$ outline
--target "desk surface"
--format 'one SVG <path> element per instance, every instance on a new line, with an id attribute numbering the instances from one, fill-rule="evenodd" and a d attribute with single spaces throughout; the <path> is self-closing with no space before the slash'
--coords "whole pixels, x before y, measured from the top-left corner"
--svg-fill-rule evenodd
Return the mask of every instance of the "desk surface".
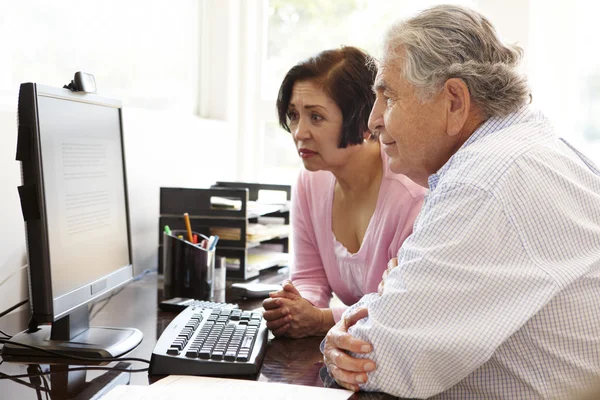
<path id="1" fill-rule="evenodd" d="M 159 311 L 157 305 L 161 293 L 159 280 L 156 275 L 151 275 L 129 285 L 121 292 L 112 298 L 108 303 L 91 321 L 92 326 L 136 327 L 143 332 L 144 338 L 141 344 L 127 356 L 149 359 L 157 339 L 176 314 Z M 319 350 L 320 336 L 302 339 L 277 338 L 270 340 L 258 380 L 265 381 L 323 387 L 320 371 L 324 364 Z M 43 391 L 39 397 L 29 378 L 22 378 L 19 383 L 13 380 L 0 380 L 0 398 L 25 400 L 29 399 L 48 398 L 56 399 L 65 397 L 59 394 L 46 395 Z M 87 383 L 78 399 L 89 398 L 88 394 L 94 392 L 105 383 L 101 382 L 111 375 L 101 371 L 87 371 Z M 14 375 L 27 373 L 28 365 L 4 362 L 0 366 L 0 374 Z M 131 374 L 130 384 L 147 385 L 155 380 L 145 372 Z M 240 301 L 227 297 L 227 302 L 237 302 L 242 309 L 252 309 L 260 307 L 262 300 Z M 54 374 L 52 379 L 47 375 L 48 385 L 65 386 L 65 374 Z M 368 398 L 373 399 L 390 399 L 394 397 L 382 394 L 364 394 L 352 395 L 352 399 Z M 133 363 L 132 368 L 142 368 L 147 365 L 140 363 Z M 88 383 L 96 378 L 97 385 Z M 43 364 L 41 368 L 48 369 Z"/>

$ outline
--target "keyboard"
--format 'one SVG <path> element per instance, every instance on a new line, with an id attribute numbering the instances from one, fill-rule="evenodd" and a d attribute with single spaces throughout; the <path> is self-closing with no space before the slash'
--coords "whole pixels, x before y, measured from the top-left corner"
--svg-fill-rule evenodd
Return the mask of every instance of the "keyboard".
<path id="1" fill-rule="evenodd" d="M 230 303 L 215 302 L 185 298 L 176 297 L 168 300 L 163 301 L 159 303 L 159 308 L 164 311 L 173 312 L 180 312 L 190 306 L 194 306 L 200 308 L 217 309 L 228 308 L 233 309 L 237 309 L 239 305 Z"/>
<path id="2" fill-rule="evenodd" d="M 169 375 L 173 374 L 184 375 L 219 376 L 242 375 L 253 375 L 258 373 L 262 364 L 267 345 L 268 331 L 261 313 L 224 308 L 220 309 L 207 309 L 191 306 L 180 313 L 168 326 L 157 341 L 151 357 L 150 375 Z"/>

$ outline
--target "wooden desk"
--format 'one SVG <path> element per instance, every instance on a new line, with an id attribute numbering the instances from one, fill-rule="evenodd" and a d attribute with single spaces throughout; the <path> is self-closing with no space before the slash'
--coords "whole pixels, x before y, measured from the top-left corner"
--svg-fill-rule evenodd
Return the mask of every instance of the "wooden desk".
<path id="1" fill-rule="evenodd" d="M 144 338 L 141 344 L 127 356 L 149 359 L 157 339 L 176 314 L 159 311 L 157 306 L 161 293 L 159 280 L 156 275 L 149 275 L 141 280 L 130 284 L 121 292 L 112 298 L 90 323 L 95 326 L 136 327 L 143 332 Z M 320 374 L 323 364 L 319 348 L 320 336 L 302 339 L 275 338 L 270 340 L 258 381 L 265 381 L 324 387 Z M 40 398 L 28 378 L 21 378 L 21 383 L 10 380 L 0 380 L 0 398 L 24 400 Z M 103 371 L 88 371 L 86 378 L 88 382 L 80 389 L 85 391 L 77 399 L 89 398 L 103 384 L 102 380 L 109 376 Z M 14 375 L 27 373 L 28 365 L 4 362 L 0 366 L 0 374 Z M 156 379 L 143 372 L 131 374 L 130 384 L 147 385 Z M 47 375 L 48 383 L 56 388 L 66 386 L 66 373 Z M 241 301 L 226 296 L 225 301 L 238 303 L 242 309 L 253 309 L 261 306 L 262 300 Z M 360 393 L 351 399 L 392 399 L 390 395 Z M 147 365 L 140 363 L 133 363 L 132 368 L 142 368 Z M 63 394 L 53 395 L 52 399 L 66 398 Z M 46 398 L 45 393 L 41 391 L 41 399 Z M 88 383 L 95 378 L 98 384 Z M 217 293 L 222 298 L 225 293 Z M 47 369 L 47 365 L 42 365 L 42 369 Z M 330 385 L 332 380 L 325 379 Z"/>

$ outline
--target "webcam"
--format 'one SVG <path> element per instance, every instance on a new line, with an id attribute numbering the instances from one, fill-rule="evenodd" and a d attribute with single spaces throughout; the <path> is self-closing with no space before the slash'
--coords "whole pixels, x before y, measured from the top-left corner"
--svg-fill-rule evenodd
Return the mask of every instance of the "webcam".
<path id="1" fill-rule="evenodd" d="M 74 79 L 68 85 L 64 85 L 63 87 L 72 91 L 77 92 L 96 93 L 96 82 L 94 76 L 91 74 L 79 71 L 75 73 Z"/>

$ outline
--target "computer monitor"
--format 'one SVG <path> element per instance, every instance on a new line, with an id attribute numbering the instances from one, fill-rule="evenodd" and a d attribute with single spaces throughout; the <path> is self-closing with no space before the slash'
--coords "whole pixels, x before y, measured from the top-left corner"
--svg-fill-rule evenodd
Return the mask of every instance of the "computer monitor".
<path id="1" fill-rule="evenodd" d="M 142 334 L 138 329 L 125 328 L 89 327 L 88 304 L 132 280 L 133 274 L 123 140 L 122 109 L 120 102 L 91 94 L 43 86 L 33 83 L 23 83 L 20 88 L 18 110 L 18 131 L 17 160 L 21 161 L 22 181 L 19 192 L 26 227 L 29 268 L 29 297 L 32 314 L 28 330 L 14 336 L 10 341 L 32 346 L 26 347 L 6 343 L 2 352 L 3 359 L 26 357 L 55 357 L 32 348 L 41 348 L 64 354 L 96 358 L 117 357 L 135 348 L 142 341 Z"/>

